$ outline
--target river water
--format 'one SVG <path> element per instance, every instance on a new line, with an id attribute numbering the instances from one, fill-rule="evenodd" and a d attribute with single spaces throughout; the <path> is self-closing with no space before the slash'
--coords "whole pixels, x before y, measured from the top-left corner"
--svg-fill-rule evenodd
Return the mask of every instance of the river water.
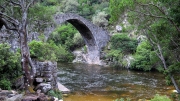
<path id="1" fill-rule="evenodd" d="M 64 97 L 64 101 L 112 101 L 118 98 L 128 98 L 132 100 L 130 101 L 137 101 L 140 99 L 148 99 L 152 98 L 155 94 L 166 95 L 170 95 L 174 89 L 172 86 L 167 86 L 165 83 L 164 76 L 161 74 L 157 72 L 145 72 L 125 70 L 116 70 L 111 67 L 104 67 L 96 65 L 80 64 L 58 64 L 59 69 L 58 74 L 58 81 L 71 90 L 71 93 L 66 97 Z"/>

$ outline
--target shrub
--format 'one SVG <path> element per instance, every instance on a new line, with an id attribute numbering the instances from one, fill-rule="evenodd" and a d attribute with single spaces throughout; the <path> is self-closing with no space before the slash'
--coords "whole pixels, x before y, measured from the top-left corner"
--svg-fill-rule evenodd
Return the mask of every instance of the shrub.
<path id="1" fill-rule="evenodd" d="M 77 30 L 70 24 L 65 25 L 65 24 L 61 26 L 60 26 L 56 29 L 55 30 L 50 36 L 48 40 L 49 41 L 50 40 L 55 41 L 53 42 L 57 45 L 62 44 L 60 45 L 65 45 L 66 49 L 68 49 L 72 48 L 74 44 L 73 45 L 73 40 L 72 40 L 75 34 L 76 32 L 77 34 Z"/>
<path id="2" fill-rule="evenodd" d="M 98 12 L 98 14 L 94 16 L 93 17 L 92 19 L 93 23 L 101 27 L 106 27 L 108 24 L 108 20 L 106 18 L 108 14 L 107 15 L 105 11 L 101 11 L 103 12 Z"/>
<path id="3" fill-rule="evenodd" d="M 53 6 L 58 4 L 58 1 L 56 0 L 43 0 L 42 3 L 43 5 L 48 6 Z"/>
<path id="4" fill-rule="evenodd" d="M 171 99 L 166 96 L 162 96 L 157 94 L 158 95 L 153 96 L 155 97 L 150 100 L 151 101 L 171 101 Z"/>
<path id="5" fill-rule="evenodd" d="M 117 34 L 113 36 L 112 36 L 110 41 L 112 46 L 112 49 L 116 49 L 122 51 L 124 53 L 134 53 L 136 50 L 138 43 L 139 42 L 135 39 L 131 39 L 126 35 L 128 34 Z"/>
<path id="6" fill-rule="evenodd" d="M 56 51 L 58 47 L 52 44 L 45 43 L 41 41 L 36 41 L 34 40 L 30 42 L 29 45 L 30 49 L 30 53 L 31 57 L 41 61 L 49 60 L 53 61 L 57 61 L 57 58 L 55 54 L 55 49 Z"/>
<path id="7" fill-rule="evenodd" d="M 65 48 L 60 45 L 58 47 L 53 41 L 49 41 L 49 43 L 45 43 L 41 41 L 36 41 L 34 40 L 29 43 L 30 49 L 30 51 L 31 57 L 36 59 L 40 61 L 51 60 L 49 61 L 54 61 L 67 62 L 72 61 L 74 57 L 73 56 L 72 54 L 65 50 Z"/>
<path id="8" fill-rule="evenodd" d="M 49 40 L 53 40 L 56 44 L 65 44 L 65 40 L 66 41 L 68 37 L 73 38 L 74 34 L 78 31 L 70 24 L 64 24 L 64 25 L 57 27 L 55 30 L 50 36 Z"/>
<path id="9" fill-rule="evenodd" d="M 114 67 L 121 66 L 124 65 L 122 63 L 124 54 L 119 50 L 110 50 L 107 54 L 106 58 L 109 58 L 111 60 L 112 64 L 110 64 Z"/>
<path id="10" fill-rule="evenodd" d="M 61 4 L 62 2 L 62 4 L 61 8 L 64 13 L 70 12 L 73 13 L 71 12 L 76 13 L 78 8 L 79 4 L 77 0 L 62 0 Z"/>
<path id="11" fill-rule="evenodd" d="M 147 71 L 152 69 L 153 64 L 151 56 L 152 56 L 152 50 L 151 52 L 152 48 L 148 42 L 146 41 L 145 41 L 141 43 L 137 48 L 136 52 L 134 56 L 134 59 L 131 64 L 131 69 L 136 69 L 143 70 Z"/>
<path id="12" fill-rule="evenodd" d="M 61 45 L 58 46 L 59 48 L 57 52 L 57 55 L 56 55 L 58 59 L 59 62 L 72 62 L 74 58 L 75 58 L 73 54 L 69 52 Z"/>
<path id="13" fill-rule="evenodd" d="M 4 78 L 0 80 L 0 88 L 10 90 L 12 85 L 10 81 L 8 79 L 4 79 Z"/>
<path id="14" fill-rule="evenodd" d="M 48 95 L 51 96 L 55 97 L 59 99 L 62 99 L 62 94 L 59 90 L 55 89 L 56 90 L 52 90 L 48 91 Z"/>
<path id="15" fill-rule="evenodd" d="M 11 85 L 11 80 L 12 80 L 20 76 L 21 74 L 22 76 L 22 69 L 20 65 L 20 55 L 17 51 L 16 53 L 11 52 L 10 47 L 10 45 L 5 43 L 6 44 L 0 44 L 0 88 L 5 89 L 10 89 L 10 88 L 12 84 Z"/>
<path id="16" fill-rule="evenodd" d="M 74 46 L 75 47 L 80 48 L 78 47 L 82 47 L 86 44 L 85 43 L 80 33 L 76 33 L 74 36 L 73 40 Z"/>

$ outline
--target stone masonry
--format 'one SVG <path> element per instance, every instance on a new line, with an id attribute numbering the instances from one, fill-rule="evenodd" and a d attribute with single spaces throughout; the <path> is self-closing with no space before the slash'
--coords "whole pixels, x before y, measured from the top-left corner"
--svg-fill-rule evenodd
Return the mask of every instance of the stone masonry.
<path id="1" fill-rule="evenodd" d="M 56 89 L 57 87 L 57 62 L 53 62 L 49 61 L 42 62 L 34 61 L 34 65 L 36 66 L 36 72 L 34 80 L 35 90 L 38 91 L 36 90 L 41 90 L 41 92 L 45 93 L 51 89 Z"/>
<path id="2" fill-rule="evenodd" d="M 105 47 L 108 42 L 110 37 L 109 36 L 109 32 L 95 25 L 91 22 L 84 18 L 76 14 L 68 13 L 64 13 L 66 14 L 59 14 L 55 15 L 54 19 L 56 24 L 61 24 L 66 21 L 72 24 L 80 33 L 84 40 L 86 45 L 87 45 L 88 52 L 87 57 L 87 62 L 90 64 L 99 64 L 100 58 L 100 52 L 103 47 Z"/>

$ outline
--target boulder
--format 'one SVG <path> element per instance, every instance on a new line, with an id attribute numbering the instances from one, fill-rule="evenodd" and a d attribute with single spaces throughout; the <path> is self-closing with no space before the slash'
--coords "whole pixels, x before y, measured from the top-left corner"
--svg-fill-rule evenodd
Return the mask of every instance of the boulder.
<path id="1" fill-rule="evenodd" d="M 0 96 L 0 101 L 5 101 L 6 99 L 6 97 L 4 96 Z"/>
<path id="2" fill-rule="evenodd" d="M 7 96 L 11 94 L 13 94 L 13 92 L 11 91 L 6 90 L 2 90 L 0 93 L 0 96 Z M 1 100 L 0 99 L 0 101 L 1 101 Z"/>
<path id="3" fill-rule="evenodd" d="M 116 30 L 117 32 L 121 32 L 122 31 L 122 27 L 120 25 L 116 25 Z"/>
<path id="4" fill-rule="evenodd" d="M 36 95 L 30 94 L 32 95 L 28 95 L 24 96 L 22 100 L 20 101 L 37 101 L 38 96 Z"/>
<path id="5" fill-rule="evenodd" d="M 40 83 L 40 84 L 36 86 L 35 90 L 36 90 L 40 89 L 42 92 L 43 93 L 47 93 L 50 89 L 51 91 L 52 87 L 51 84 L 45 83 Z"/>
<path id="6" fill-rule="evenodd" d="M 11 97 L 6 99 L 6 101 L 21 101 L 23 97 L 23 94 L 19 94 L 15 95 Z"/>
<path id="7" fill-rule="evenodd" d="M 37 78 L 35 79 L 37 83 L 42 83 L 43 82 L 43 78 Z"/>

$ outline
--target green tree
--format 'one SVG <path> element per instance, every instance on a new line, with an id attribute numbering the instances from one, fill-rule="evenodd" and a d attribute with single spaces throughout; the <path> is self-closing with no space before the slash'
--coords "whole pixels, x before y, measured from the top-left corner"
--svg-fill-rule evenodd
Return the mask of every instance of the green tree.
<path id="1" fill-rule="evenodd" d="M 60 45 L 64 45 L 65 48 L 66 46 L 67 51 L 69 49 L 70 50 L 74 50 L 75 49 L 74 46 L 73 40 L 72 40 L 75 34 L 76 32 L 77 34 L 77 30 L 70 24 L 65 25 L 67 24 L 65 24 L 63 25 L 56 28 L 58 29 L 55 29 L 55 30 L 50 36 L 48 40 L 50 40 L 55 41 L 53 42 L 57 45 L 62 44 Z"/>
<path id="2" fill-rule="evenodd" d="M 157 56 L 156 56 L 154 51 L 152 51 L 153 48 L 152 47 L 148 41 L 142 41 L 144 42 L 140 43 L 140 46 L 139 44 L 136 50 L 136 54 L 135 52 L 134 59 L 132 60 L 131 67 L 129 68 L 133 69 L 137 69 L 140 70 L 149 71 L 157 65 L 159 65 L 159 61 L 160 61 Z M 156 66 L 158 67 L 160 66 Z"/>
<path id="3" fill-rule="evenodd" d="M 135 5 L 132 4 L 134 4 L 134 0 L 110 0 L 109 6 L 110 16 L 111 16 L 110 19 L 110 23 L 114 23 L 114 22 L 118 21 L 118 20 L 121 14 L 122 15 L 127 9 L 128 8 L 129 8 Z"/>
<path id="4" fill-rule="evenodd" d="M 62 3 L 61 6 L 62 4 L 61 8 L 64 13 L 76 13 L 79 5 L 80 4 L 76 1 L 78 0 L 64 0 L 60 2 Z"/>
<path id="5" fill-rule="evenodd" d="M 153 47 L 153 49 L 157 56 L 161 61 L 161 64 L 164 70 L 168 72 L 168 67 L 180 61 L 179 55 L 176 54 L 180 52 L 179 50 L 180 40 L 179 35 L 180 31 L 178 19 L 179 11 L 178 7 L 179 7 L 180 0 L 126 0 L 122 0 L 117 3 L 119 4 L 118 9 L 124 9 L 128 12 L 129 20 L 132 23 L 130 24 L 134 24 L 139 27 L 138 28 L 138 32 L 144 34 L 148 39 L 148 40 Z M 180 93 L 180 91 L 178 85 L 176 81 L 171 73 L 168 73 L 173 84 L 178 92 Z M 119 11 L 119 12 L 111 10 L 112 21 L 118 20 L 113 18 L 116 14 L 117 13 L 123 13 L 124 11 Z M 113 0 L 115 4 L 117 2 Z M 178 8 L 175 11 L 174 8 Z M 129 2 L 128 6 L 127 2 Z"/>
<path id="6" fill-rule="evenodd" d="M 16 78 L 22 75 L 22 70 L 20 64 L 20 54 L 18 52 L 14 53 L 10 51 L 10 45 L 9 45 L 5 43 L 3 44 L 4 43 L 0 44 L 0 88 L 5 89 L 11 89 L 11 84 L 12 86 L 11 82 Z"/>
<path id="7" fill-rule="evenodd" d="M 30 55 L 28 44 L 28 32 L 29 32 L 28 28 L 33 27 L 37 27 L 35 26 L 30 26 L 31 20 L 33 23 L 33 19 L 36 19 L 37 16 L 30 18 L 30 13 L 29 15 L 30 8 L 35 6 L 37 4 L 38 6 L 38 1 L 34 0 L 1 0 L 0 3 L 0 28 L 4 25 L 6 29 L 14 31 L 14 33 L 19 35 L 20 39 L 20 43 L 21 61 L 21 66 L 23 70 L 24 84 L 26 92 L 30 92 L 29 88 L 32 88 L 33 83 L 32 79 L 35 74 L 35 68 L 31 60 Z M 41 20 L 42 22 L 40 23 L 45 23 L 46 20 Z M 33 11 L 37 12 L 40 10 L 35 10 Z M 38 20 L 34 21 L 37 22 L 38 22 Z M 28 67 L 30 66 L 31 68 Z"/>
<path id="8" fill-rule="evenodd" d="M 21 59 L 22 69 L 23 69 L 24 81 L 25 88 L 28 93 L 28 87 L 32 87 L 32 80 L 31 76 L 34 76 L 30 74 L 29 64 L 32 68 L 32 69 L 36 69 L 35 68 L 32 63 L 29 52 L 29 48 L 27 43 L 28 39 L 27 34 L 28 29 L 27 31 L 28 14 L 28 10 L 31 6 L 33 4 L 34 0 L 28 0 L 30 1 L 22 0 L 21 1 L 15 0 L 1 0 L 0 7 L 1 8 L 0 15 L 0 20 L 6 28 L 7 29 L 12 30 L 19 34 L 20 40 Z M 16 11 L 17 9 L 18 11 L 18 12 Z M 32 74 L 34 74 L 33 72 Z M 13 9 L 14 8 L 16 9 Z"/>
<path id="9" fill-rule="evenodd" d="M 66 62 L 70 62 L 74 59 L 74 55 L 73 57 L 72 53 L 68 52 L 64 47 L 59 44 L 58 46 L 52 41 L 48 42 L 50 43 L 40 41 L 36 41 L 34 40 L 29 43 L 31 57 L 39 61 L 44 61 L 48 60 L 53 61 Z"/>
<path id="10" fill-rule="evenodd" d="M 137 44 L 138 46 L 138 41 L 135 39 L 131 39 L 126 35 L 128 34 L 117 34 L 112 36 L 110 41 L 111 43 L 112 49 L 116 49 L 122 51 L 124 53 L 134 53 L 136 50 Z"/>

